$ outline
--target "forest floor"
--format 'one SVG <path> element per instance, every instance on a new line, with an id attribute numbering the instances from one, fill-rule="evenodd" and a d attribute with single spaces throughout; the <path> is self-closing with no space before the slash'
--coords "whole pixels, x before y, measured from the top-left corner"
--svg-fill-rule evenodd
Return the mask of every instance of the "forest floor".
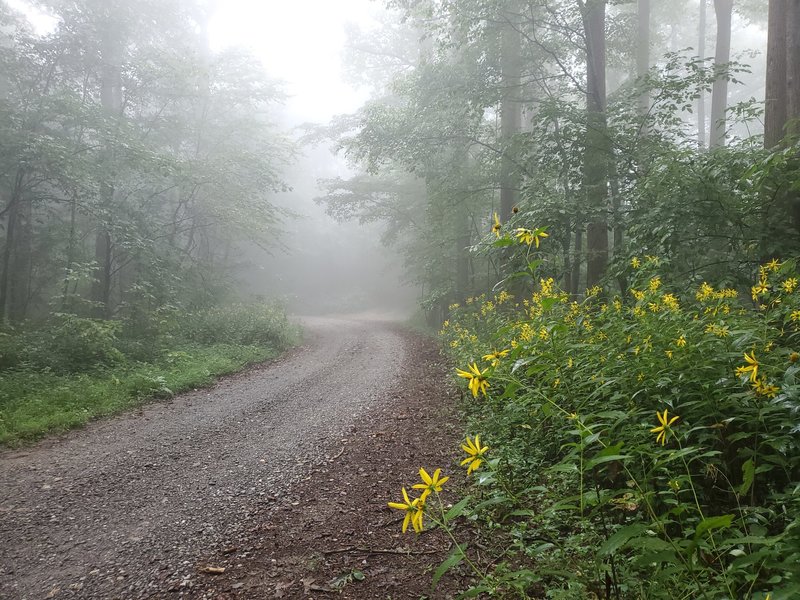
<path id="1" fill-rule="evenodd" d="M 401 534 L 402 514 L 387 507 L 386 502 L 400 500 L 400 488 L 416 482 L 418 468 L 444 468 L 456 488 L 464 479 L 457 465 L 461 432 L 443 361 L 434 342 L 374 318 L 315 318 L 306 320 L 307 343 L 281 358 L 220 381 L 213 387 L 149 405 L 135 413 L 98 422 L 25 449 L 0 452 L 0 598 L 199 598 L 211 600 L 282 598 L 448 598 L 468 584 L 456 568 L 431 592 L 432 571 L 450 554 L 450 544 L 441 531 Z"/>

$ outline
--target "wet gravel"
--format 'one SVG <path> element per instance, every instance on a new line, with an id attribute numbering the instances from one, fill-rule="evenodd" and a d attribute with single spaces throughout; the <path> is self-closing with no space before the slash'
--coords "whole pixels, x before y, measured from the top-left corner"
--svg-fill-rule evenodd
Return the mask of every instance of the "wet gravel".
<path id="1" fill-rule="evenodd" d="M 223 380 L 211 388 L 182 395 L 170 401 L 151 404 L 131 414 L 99 422 L 25 449 L 0 452 L 0 599 L 205 597 L 192 591 L 200 559 L 235 547 L 251 528 L 252 515 L 284 499 L 287 490 L 338 451 L 344 434 L 370 409 L 386 399 L 387 382 L 399 383 L 408 344 L 394 326 L 379 320 L 352 318 L 307 318 L 305 344 L 276 361 Z"/>

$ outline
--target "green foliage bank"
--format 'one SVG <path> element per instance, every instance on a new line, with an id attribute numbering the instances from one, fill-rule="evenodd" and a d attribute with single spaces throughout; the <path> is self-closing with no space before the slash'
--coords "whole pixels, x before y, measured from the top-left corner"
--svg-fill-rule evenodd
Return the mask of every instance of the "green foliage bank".
<path id="1" fill-rule="evenodd" d="M 541 277 L 532 292 L 515 299 L 505 291 L 494 297 L 468 298 L 463 306 L 454 305 L 440 332 L 448 352 L 469 384 L 466 406 L 471 428 L 490 446 L 487 472 L 479 472 L 473 489 L 472 516 L 502 541 L 492 566 L 475 590 L 518 597 L 581 598 L 793 598 L 800 594 L 800 422 L 800 291 L 795 261 L 769 261 L 757 270 L 748 295 L 703 283 L 689 290 L 682 281 L 663 277 L 670 269 L 655 257 L 633 257 L 625 273 L 631 285 L 625 296 L 608 296 L 595 287 L 581 301 L 560 290 L 553 278 Z"/>
<path id="2" fill-rule="evenodd" d="M 129 323 L 104 321 L 67 315 L 54 315 L 47 323 L 34 328 L 0 330 L 0 443 L 16 444 L 39 437 L 48 432 L 59 431 L 81 425 L 96 417 L 116 413 L 141 404 L 149 399 L 168 397 L 178 392 L 211 383 L 216 376 L 238 371 L 246 365 L 272 358 L 299 340 L 299 329 L 288 322 L 282 308 L 272 305 L 250 305 L 236 304 L 223 309 L 214 308 L 182 313 L 163 314 L 153 331 L 137 333 L 126 329 Z"/>

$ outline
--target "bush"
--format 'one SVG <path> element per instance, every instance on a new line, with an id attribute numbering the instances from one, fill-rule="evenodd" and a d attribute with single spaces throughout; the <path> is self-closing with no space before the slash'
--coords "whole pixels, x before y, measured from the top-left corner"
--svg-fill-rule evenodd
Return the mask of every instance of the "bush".
<path id="1" fill-rule="evenodd" d="M 118 341 L 116 335 L 120 324 L 116 322 L 84 318 L 69 314 L 54 314 L 46 324 L 36 329 L 24 330 L 14 330 L 0 334 L 0 369 L 25 368 L 35 370 L 47 370 L 57 373 L 69 373 L 84 372 L 113 366 L 123 361 L 124 357 L 117 347 Z"/>
<path id="2" fill-rule="evenodd" d="M 174 335 L 188 341 L 203 344 L 219 343 L 264 346 L 268 346 L 280 350 L 287 348 L 297 340 L 298 330 L 289 323 L 283 308 L 276 305 L 266 304 L 233 304 L 222 307 L 218 307 L 197 311 L 178 318 L 174 324 Z"/>
<path id="3" fill-rule="evenodd" d="M 624 598 L 735 598 L 794 597 L 800 593 L 800 578 L 794 565 L 800 558 L 800 445 L 798 417 L 800 410 L 800 294 L 794 261 L 763 264 L 745 302 L 737 290 L 716 288 L 706 283 L 687 293 L 678 282 L 671 290 L 662 280 L 658 258 L 634 259 L 629 270 L 630 294 L 623 298 L 607 298 L 600 289 L 590 290 L 580 303 L 559 290 L 552 279 L 541 280 L 534 293 L 517 305 L 505 292 L 492 299 L 469 299 L 464 307 L 455 306 L 440 332 L 464 379 L 468 380 L 472 428 L 491 444 L 498 459 L 495 477 L 479 491 L 495 509 L 483 512 L 486 524 L 507 531 L 513 550 L 503 570 L 530 563 L 546 578 L 549 597 L 573 597 L 576 592 Z"/>

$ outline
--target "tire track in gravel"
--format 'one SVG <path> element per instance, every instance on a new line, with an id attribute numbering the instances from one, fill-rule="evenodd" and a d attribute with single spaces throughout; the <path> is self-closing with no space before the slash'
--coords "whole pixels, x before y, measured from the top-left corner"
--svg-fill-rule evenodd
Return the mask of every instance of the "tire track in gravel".
<path id="1" fill-rule="evenodd" d="M 273 502 L 293 483 L 341 445 L 341 436 L 367 409 L 384 399 L 387 389 L 400 383 L 405 350 L 403 337 L 387 322 L 355 318 L 306 318 L 306 343 L 278 360 L 218 382 L 214 387 L 182 395 L 170 402 L 150 404 L 135 413 L 98 422 L 26 449 L 0 452 L 0 598 L 31 600 L 41 598 L 144 598 L 183 595 L 177 583 L 196 574 L 197 560 L 212 550 L 235 545 L 254 511 Z"/>

